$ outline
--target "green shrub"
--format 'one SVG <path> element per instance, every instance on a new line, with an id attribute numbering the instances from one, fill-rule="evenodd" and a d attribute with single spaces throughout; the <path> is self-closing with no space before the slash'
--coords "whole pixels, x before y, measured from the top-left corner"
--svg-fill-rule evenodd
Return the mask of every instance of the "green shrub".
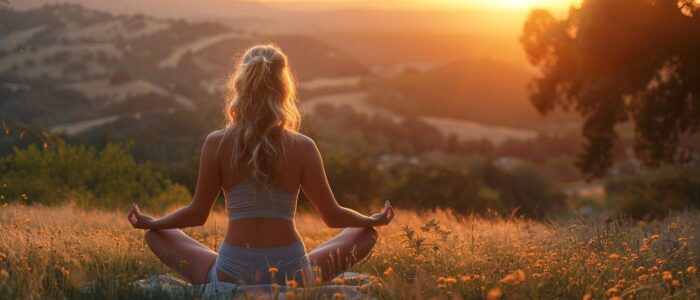
<path id="1" fill-rule="evenodd" d="M 501 203 L 509 210 L 517 209 L 517 214 L 523 214 L 532 218 L 542 218 L 547 213 L 563 206 L 566 197 L 543 175 L 536 168 L 524 163 L 511 168 L 504 169 L 488 164 L 484 172 L 484 179 L 487 185 L 494 189 L 499 191 Z"/>
<path id="2" fill-rule="evenodd" d="M 383 205 L 378 199 L 384 192 L 389 179 L 386 174 L 380 171 L 376 167 L 376 161 L 365 158 L 361 155 L 353 155 L 336 153 L 325 157 L 326 172 L 334 193 L 340 203 L 351 207 L 368 209 L 367 206 L 378 205 Z"/>
<path id="3" fill-rule="evenodd" d="M 0 181 L 3 185 L 1 193 L 8 201 L 23 201 L 27 203 L 39 203 L 49 205 L 71 201 L 83 207 L 116 208 L 123 208 L 135 201 L 150 209 L 164 209 L 177 203 L 187 202 L 191 197 L 187 189 L 170 181 L 147 164 L 137 163 L 129 153 L 130 147 L 110 144 L 99 151 L 83 145 L 70 145 L 62 142 L 53 146 L 40 149 L 33 145 L 23 149 L 15 147 L 10 155 L 0 158 Z"/>
<path id="4" fill-rule="evenodd" d="M 484 212 L 489 209 L 501 210 L 503 205 L 495 196 L 489 197 L 480 179 L 461 169 L 441 166 L 416 166 L 408 165 L 403 169 L 397 183 L 388 193 L 387 198 L 398 206 L 416 209 L 449 208 L 461 212 Z"/>
<path id="5" fill-rule="evenodd" d="M 680 211 L 695 208 L 700 208 L 700 171 L 692 167 L 667 167 L 645 176 L 632 177 L 610 181 L 606 183 L 606 193 L 617 210 L 621 213 L 636 218 L 654 218 L 666 216 L 670 210 Z"/>

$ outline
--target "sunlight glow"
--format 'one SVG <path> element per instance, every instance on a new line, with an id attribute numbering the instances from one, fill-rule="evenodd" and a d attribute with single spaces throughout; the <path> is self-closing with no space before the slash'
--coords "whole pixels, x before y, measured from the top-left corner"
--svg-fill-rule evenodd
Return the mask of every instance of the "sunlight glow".
<path id="1" fill-rule="evenodd" d="M 521 10 L 525 10 L 537 7 L 542 8 L 558 10 L 567 9 L 570 5 L 580 3 L 582 0 L 254 0 L 265 3 L 294 3 L 317 4 L 334 4 L 356 6 L 385 7 L 426 7 L 441 8 L 494 9 Z"/>
<path id="2" fill-rule="evenodd" d="M 568 0 L 485 0 L 428 0 L 419 0 L 423 3 L 432 3 L 436 5 L 443 5 L 461 7 L 474 7 L 483 8 L 506 9 L 527 9 L 535 7 L 550 8 L 555 8 L 555 9 L 567 7 L 574 3 L 578 3 L 580 1 Z"/>

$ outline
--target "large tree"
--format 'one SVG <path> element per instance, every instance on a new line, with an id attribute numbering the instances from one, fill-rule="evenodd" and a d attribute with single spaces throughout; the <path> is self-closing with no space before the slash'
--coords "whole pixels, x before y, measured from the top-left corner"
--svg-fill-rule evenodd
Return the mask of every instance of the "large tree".
<path id="1" fill-rule="evenodd" d="M 556 18 L 546 10 L 532 10 L 525 23 L 521 42 L 531 63 L 538 68 L 540 74 L 528 86 L 530 100 L 543 115 L 557 108 L 576 110 L 584 119 L 583 134 L 587 141 L 578 161 L 579 169 L 590 178 L 605 174 L 612 164 L 612 151 L 616 137 L 615 125 L 630 120 L 635 124 L 634 143 L 635 154 L 645 166 L 654 166 L 664 162 L 675 162 L 687 156 L 678 146 L 680 138 L 696 133 L 700 125 L 700 4 L 693 0 L 584 0 L 579 7 L 571 7 L 567 18 Z"/>

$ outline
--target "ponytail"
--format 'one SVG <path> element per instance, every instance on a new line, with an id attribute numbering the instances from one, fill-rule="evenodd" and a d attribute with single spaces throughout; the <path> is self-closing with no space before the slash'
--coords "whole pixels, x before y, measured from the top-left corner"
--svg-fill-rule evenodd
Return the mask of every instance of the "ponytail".
<path id="1" fill-rule="evenodd" d="M 299 131 L 300 115 L 297 105 L 295 83 L 289 69 L 286 55 L 276 46 L 264 45 L 250 48 L 242 58 L 233 79 L 232 94 L 229 98 L 226 113 L 230 137 L 233 141 L 233 149 L 230 165 L 233 172 L 252 181 L 254 188 L 261 187 L 269 191 L 278 179 L 278 166 L 284 156 L 283 138 L 285 130 L 295 132 Z"/>

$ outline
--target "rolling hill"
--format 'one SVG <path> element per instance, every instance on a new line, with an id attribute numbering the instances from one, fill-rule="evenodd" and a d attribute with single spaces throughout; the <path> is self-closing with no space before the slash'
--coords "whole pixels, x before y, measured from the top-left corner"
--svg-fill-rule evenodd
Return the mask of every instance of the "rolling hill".
<path id="1" fill-rule="evenodd" d="M 352 76 L 366 73 L 366 69 L 347 54 L 316 39 L 304 35 L 266 34 L 232 29 L 221 24 L 209 22 L 193 22 L 136 15 L 119 15 L 93 10 L 74 4 L 56 4 L 23 11 L 0 9 L 0 79 L 4 83 L 0 88 L 0 117 L 7 122 L 42 128 L 56 127 L 67 128 L 71 123 L 104 125 L 104 122 L 85 122 L 92 120 L 113 120 L 119 114 L 129 115 L 137 112 L 170 109 L 196 111 L 208 111 L 213 106 L 219 105 L 226 78 L 232 69 L 235 56 L 251 45 L 273 41 L 283 47 L 294 62 L 297 77 L 301 80 L 333 76 Z M 20 91 L 7 88 L 8 84 L 27 86 Z M 160 98 L 154 102 L 148 98 Z"/>
<path id="2" fill-rule="evenodd" d="M 369 83 L 371 91 L 369 103 L 393 111 L 402 115 L 444 117 L 488 124 L 521 128 L 542 129 L 550 123 L 559 123 L 577 120 L 571 116 L 559 112 L 544 119 L 528 100 L 526 89 L 527 82 L 535 75 L 528 70 L 513 63 L 490 59 L 471 59 L 450 62 L 424 69 L 406 68 L 387 77 L 377 79 Z"/>
<path id="3" fill-rule="evenodd" d="M 54 4 L 26 10 L 0 9 L 0 120 L 12 127 L 21 127 L 31 130 L 55 131 L 68 139 L 99 146 L 112 142 L 137 141 L 134 151 L 139 158 L 167 163 L 185 161 L 197 153 L 200 139 L 223 122 L 221 111 L 227 79 L 233 68 L 235 57 L 254 44 L 273 42 L 280 45 L 290 57 L 297 77 L 301 81 L 340 76 L 361 76 L 369 71 L 345 52 L 315 38 L 299 34 L 264 33 L 238 29 L 215 22 L 202 22 L 152 17 L 139 14 L 123 15 L 89 9 L 75 4 Z M 0 154 L 11 150 L 12 141 L 0 136 Z"/>

